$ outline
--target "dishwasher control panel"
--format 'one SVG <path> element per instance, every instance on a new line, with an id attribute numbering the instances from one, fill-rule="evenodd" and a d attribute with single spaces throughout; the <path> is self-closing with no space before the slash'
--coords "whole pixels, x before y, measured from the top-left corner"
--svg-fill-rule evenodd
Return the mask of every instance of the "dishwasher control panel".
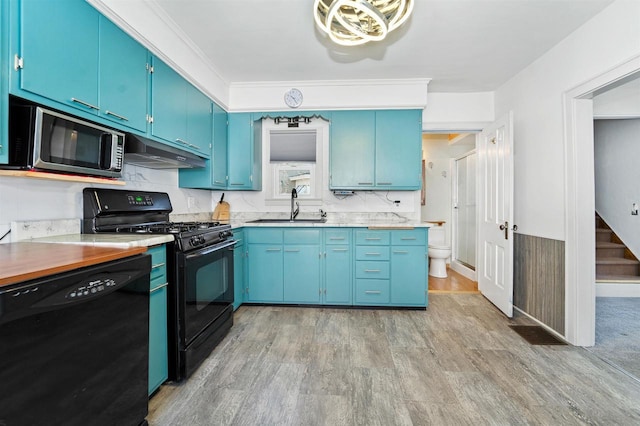
<path id="1" fill-rule="evenodd" d="M 116 286 L 117 282 L 112 278 L 99 278 L 97 279 L 93 279 L 87 282 L 77 286 L 73 288 L 67 292 L 66 298 L 70 299 L 74 299 L 81 298 L 94 295 L 107 289 Z"/>

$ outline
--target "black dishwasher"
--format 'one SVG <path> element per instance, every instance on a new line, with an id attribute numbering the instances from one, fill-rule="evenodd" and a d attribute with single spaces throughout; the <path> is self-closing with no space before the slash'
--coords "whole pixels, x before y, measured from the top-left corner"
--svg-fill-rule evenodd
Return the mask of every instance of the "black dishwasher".
<path id="1" fill-rule="evenodd" d="M 146 424 L 145 418 L 148 412 L 148 395 L 149 276 L 151 267 L 150 255 L 140 255 L 0 288 L 0 425 L 124 425 L 131 426 Z"/>

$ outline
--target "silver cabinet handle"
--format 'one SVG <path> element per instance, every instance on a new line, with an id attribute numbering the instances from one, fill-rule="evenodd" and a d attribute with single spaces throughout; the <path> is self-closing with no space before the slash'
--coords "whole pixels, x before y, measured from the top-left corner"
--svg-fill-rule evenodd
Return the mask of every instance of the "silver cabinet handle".
<path id="1" fill-rule="evenodd" d="M 168 286 L 168 283 L 166 283 L 159 285 L 160 286 L 154 288 L 150 290 L 150 293 L 153 293 L 163 288 Z"/>
<path id="2" fill-rule="evenodd" d="M 282 250 L 279 248 L 269 248 L 265 250 L 268 252 L 279 252 Z"/>
<path id="3" fill-rule="evenodd" d="M 367 241 L 378 241 L 382 239 L 379 237 L 369 237 L 364 239 Z"/>
<path id="4" fill-rule="evenodd" d="M 388 185 L 392 185 L 392 182 L 379 182 L 376 184 L 380 185 L 384 185 L 386 186 Z"/>
<path id="5" fill-rule="evenodd" d="M 110 115 L 124 121 L 129 121 L 129 119 L 125 117 L 108 110 L 107 111 L 106 109 L 105 114 Z"/>
<path id="6" fill-rule="evenodd" d="M 416 240 L 416 238 L 414 237 L 403 237 L 400 239 L 404 241 L 409 240 Z"/>
<path id="7" fill-rule="evenodd" d="M 89 108 L 96 110 L 100 110 L 100 108 L 96 106 L 86 102 L 76 98 L 73 98 L 72 96 L 71 101 L 77 103 L 78 103 Z"/>
<path id="8" fill-rule="evenodd" d="M 374 184 L 371 182 L 359 182 L 358 185 L 365 185 L 369 186 Z"/>
<path id="9" fill-rule="evenodd" d="M 378 269 L 365 269 L 364 272 L 369 273 L 378 273 L 381 271 Z"/>
<path id="10" fill-rule="evenodd" d="M 367 256 L 380 256 L 381 254 L 382 253 L 372 252 L 368 252 L 364 254 Z"/>
<path id="11" fill-rule="evenodd" d="M 160 264 L 155 264 L 150 268 L 154 269 L 159 268 L 165 266 L 165 263 L 158 263 Z"/>
<path id="12" fill-rule="evenodd" d="M 190 143 L 182 139 L 178 138 L 176 138 L 176 142 L 186 145 L 192 148 L 194 148 L 198 150 L 201 150 L 200 146 Z"/>
<path id="13" fill-rule="evenodd" d="M 409 252 L 405 250 L 394 250 L 393 253 L 396 254 L 406 254 Z"/>
<path id="14" fill-rule="evenodd" d="M 223 184 L 224 182 L 216 180 L 214 180 L 214 183 L 217 184 Z"/>
<path id="15" fill-rule="evenodd" d="M 290 253 L 296 252 L 300 252 L 300 250 L 298 249 L 285 249 L 285 252 L 292 252 Z"/>
<path id="16" fill-rule="evenodd" d="M 237 183 L 231 182 L 230 185 L 235 186 L 242 186 L 245 184 L 243 183 Z"/>
<path id="17" fill-rule="evenodd" d="M 365 294 L 381 294 L 381 291 L 367 290 L 366 289 Z"/>
<path id="18" fill-rule="evenodd" d="M 337 252 L 345 252 L 349 250 L 345 248 L 344 248 L 333 248 L 332 251 Z"/>
<path id="19" fill-rule="evenodd" d="M 328 239 L 333 240 L 345 240 L 345 237 L 331 237 Z"/>

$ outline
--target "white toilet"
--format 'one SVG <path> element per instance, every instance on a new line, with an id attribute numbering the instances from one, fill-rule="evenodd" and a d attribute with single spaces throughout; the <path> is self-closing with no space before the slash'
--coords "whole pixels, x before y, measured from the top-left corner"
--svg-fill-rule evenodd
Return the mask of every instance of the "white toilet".
<path id="1" fill-rule="evenodd" d="M 434 226 L 429 228 L 428 235 L 428 254 L 430 259 L 429 266 L 429 275 L 438 278 L 447 278 L 446 261 L 451 255 L 451 247 L 446 244 L 446 234 L 443 226 Z"/>

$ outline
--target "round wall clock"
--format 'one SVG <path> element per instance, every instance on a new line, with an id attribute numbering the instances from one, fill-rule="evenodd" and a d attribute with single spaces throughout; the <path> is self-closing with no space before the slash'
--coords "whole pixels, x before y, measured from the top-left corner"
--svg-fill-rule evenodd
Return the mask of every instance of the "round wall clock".
<path id="1" fill-rule="evenodd" d="M 292 108 L 297 108 L 302 104 L 303 98 L 302 92 L 299 89 L 293 88 L 286 92 L 284 96 L 284 100 L 286 105 Z"/>

